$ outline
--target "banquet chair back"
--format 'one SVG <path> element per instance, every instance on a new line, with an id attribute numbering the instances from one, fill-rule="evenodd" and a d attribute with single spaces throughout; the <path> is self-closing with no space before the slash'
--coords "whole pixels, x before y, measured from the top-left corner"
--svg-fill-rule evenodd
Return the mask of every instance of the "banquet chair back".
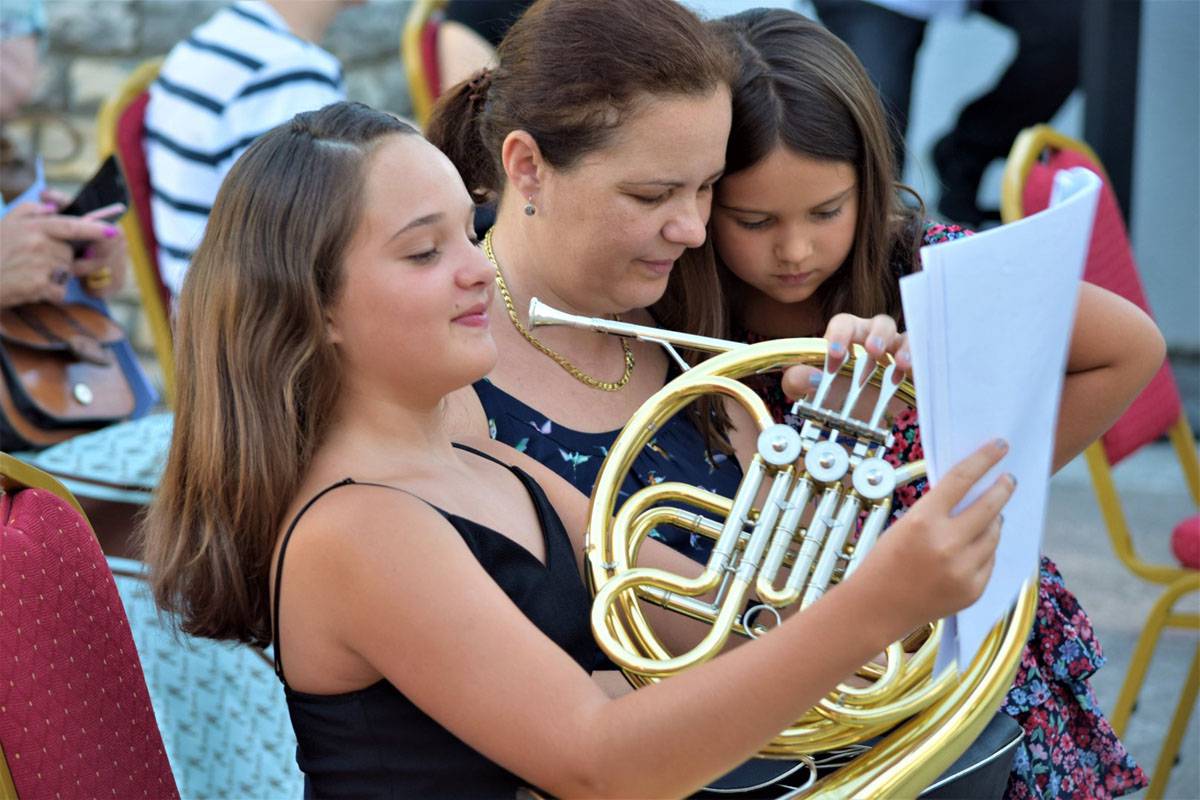
<path id="1" fill-rule="evenodd" d="M 1043 124 L 1023 131 L 1015 142 L 1005 170 L 1001 211 L 1007 223 L 1047 207 L 1054 174 L 1059 170 L 1082 165 L 1104 178 L 1083 279 L 1121 295 L 1149 314 L 1149 307 L 1120 210 L 1103 168 L 1093 151 L 1084 143 L 1066 136 Z M 1169 362 L 1165 361 L 1153 378 L 1116 423 L 1085 452 L 1104 519 L 1118 557 L 1138 576 L 1157 583 L 1170 583 L 1187 573 L 1185 567 L 1147 563 L 1136 554 L 1126 517 L 1112 479 L 1111 468 L 1146 445 L 1168 434 L 1178 458 L 1183 479 L 1195 503 L 1200 505 L 1200 477 L 1195 440 L 1183 410 L 1179 391 Z"/>
<path id="2" fill-rule="evenodd" d="M 0 453 L 0 680 L 0 796 L 26 799 L 46 797 L 126 797 L 177 798 L 178 793 L 148 693 L 138 655 L 117 588 L 89 524 L 70 493 L 47 474 Z"/>

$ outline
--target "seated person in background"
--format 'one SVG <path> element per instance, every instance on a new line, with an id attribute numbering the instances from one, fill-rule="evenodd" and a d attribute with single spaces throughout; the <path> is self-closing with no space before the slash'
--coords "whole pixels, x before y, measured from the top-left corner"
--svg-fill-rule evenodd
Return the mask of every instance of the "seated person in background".
<path id="1" fill-rule="evenodd" d="M 892 152 L 880 98 L 861 63 L 844 43 L 816 23 L 785 9 L 755 9 L 710 23 L 737 55 L 738 71 L 733 87 L 734 115 L 722 179 L 716 184 L 710 246 L 686 253 L 676 275 L 698 275 L 716 265 L 718 290 L 697 298 L 687 283 L 674 279 L 655 310 L 662 324 L 688 332 L 755 342 L 778 338 L 823 336 L 844 354 L 853 338 L 878 359 L 890 341 L 900 366 L 910 364 L 905 338 L 895 336 L 903 323 L 898 280 L 919 268 L 919 247 L 966 236 L 963 230 L 924 219 L 919 199 L 893 180 Z M 1026 735 L 1015 755 L 1006 797 L 1115 797 L 1145 786 L 1143 774 L 1102 715 L 1088 678 L 1104 661 L 1090 622 L 1053 562 L 1042 557 L 1037 616 L 1013 686 L 1001 709 L 1024 727 Z M 1110 426 L 1162 364 L 1165 345 L 1153 322 L 1134 305 L 1099 287 L 1082 283 L 1061 401 L 1053 466 L 1061 467 Z M 891 463 L 908 463 L 924 457 L 915 409 L 896 416 Z M 778 371 L 747 378 L 781 422 L 787 420 L 790 407 Z M 926 489 L 924 480 L 898 491 L 894 506 L 901 515 Z M 791 394 L 808 387 L 797 380 L 802 370 L 791 372 Z M 722 293 L 725 299 L 718 315 L 704 311 Z"/>
<path id="2" fill-rule="evenodd" d="M 65 302 L 71 277 L 84 278 L 87 290 L 96 296 L 109 296 L 123 284 L 126 268 L 124 239 L 119 229 L 105 220 L 120 214 L 121 207 L 103 208 L 84 218 L 63 216 L 56 213 L 69 199 L 55 191 L 29 192 L 37 197 L 24 202 L 16 199 L 10 207 L 0 198 L 0 308 L 41 301 L 58 303 Z M 41 3 L 4 0 L 0 14 L 0 123 L 9 120 L 28 102 L 37 88 L 39 37 L 45 29 Z M 88 241 L 88 248 L 77 259 L 72 250 L 71 241 Z"/>
<path id="3" fill-rule="evenodd" d="M 362 0 L 242 0 L 220 11 L 172 49 L 151 89 L 146 114 L 146 154 L 152 189 L 152 212 L 161 276 L 173 294 L 178 293 L 194 248 L 199 243 L 218 186 L 236 159 L 257 136 L 299 112 L 316 109 L 345 97 L 340 61 L 317 45 L 339 11 Z"/>

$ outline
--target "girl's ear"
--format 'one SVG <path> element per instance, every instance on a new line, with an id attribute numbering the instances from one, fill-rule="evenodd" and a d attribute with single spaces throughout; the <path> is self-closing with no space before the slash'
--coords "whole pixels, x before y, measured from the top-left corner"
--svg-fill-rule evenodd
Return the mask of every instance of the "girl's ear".
<path id="1" fill-rule="evenodd" d="M 536 195 L 541 187 L 541 180 L 547 165 L 534 138 L 526 131 L 518 129 L 509 133 L 502 144 L 501 159 L 508 183 L 522 198 L 530 198 Z"/>
<path id="2" fill-rule="evenodd" d="M 337 323 L 332 313 L 328 309 L 325 313 L 325 320 L 326 338 L 332 344 L 336 345 L 342 343 L 342 337 L 338 328 Z"/>

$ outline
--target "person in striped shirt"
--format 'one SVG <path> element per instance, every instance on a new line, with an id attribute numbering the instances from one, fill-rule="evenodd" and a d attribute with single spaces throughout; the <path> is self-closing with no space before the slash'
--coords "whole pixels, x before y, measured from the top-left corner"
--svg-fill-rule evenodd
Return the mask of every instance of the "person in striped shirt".
<path id="1" fill-rule="evenodd" d="M 301 0 L 241 0 L 215 14 L 172 49 L 151 89 L 146 113 L 144 142 L 152 190 L 152 213 L 161 277 L 174 295 L 179 293 L 192 253 L 201 239 L 216 192 L 232 164 L 256 137 L 299 112 L 317 109 L 346 98 L 339 59 L 317 45 L 340 10 L 363 0 L 330 0 L 324 3 Z"/>

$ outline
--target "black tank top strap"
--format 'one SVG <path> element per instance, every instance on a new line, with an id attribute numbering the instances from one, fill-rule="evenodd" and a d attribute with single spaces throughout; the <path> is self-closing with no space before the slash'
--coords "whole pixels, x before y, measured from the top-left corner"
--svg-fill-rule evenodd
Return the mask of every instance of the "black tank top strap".
<path id="1" fill-rule="evenodd" d="M 273 611 L 272 615 L 273 653 L 275 674 L 287 688 L 287 682 L 283 672 L 279 623 L 280 619 L 280 605 L 283 563 L 287 546 L 301 517 L 320 499 L 333 490 L 350 485 L 370 486 L 398 491 L 415 496 L 403 489 L 385 484 L 359 481 L 348 477 L 324 488 L 306 502 L 291 521 L 285 533 L 276 562 Z"/>
<path id="2" fill-rule="evenodd" d="M 514 470 L 514 467 L 489 454 L 470 446 L 453 441 L 452 446 L 457 449 L 465 451 L 497 464 L 509 470 Z"/>
<path id="3" fill-rule="evenodd" d="M 348 477 L 323 489 L 306 502 L 291 521 L 284 535 L 276 562 L 272 627 L 274 642 L 273 652 L 275 673 L 286 688 L 288 684 L 283 672 L 280 635 L 280 605 L 283 563 L 287 546 L 301 517 L 319 500 L 328 493 L 340 487 L 351 485 L 370 486 L 402 492 L 420 500 L 446 518 L 448 513 L 405 489 L 385 484 L 355 480 Z M 545 525 L 548 521 L 551 529 L 546 539 L 553 546 L 565 543 L 569 551 L 569 538 L 543 489 L 534 479 L 522 470 L 475 448 L 455 442 L 453 446 L 492 462 L 513 473 L 524 486 L 536 508 L 540 519 Z"/>

